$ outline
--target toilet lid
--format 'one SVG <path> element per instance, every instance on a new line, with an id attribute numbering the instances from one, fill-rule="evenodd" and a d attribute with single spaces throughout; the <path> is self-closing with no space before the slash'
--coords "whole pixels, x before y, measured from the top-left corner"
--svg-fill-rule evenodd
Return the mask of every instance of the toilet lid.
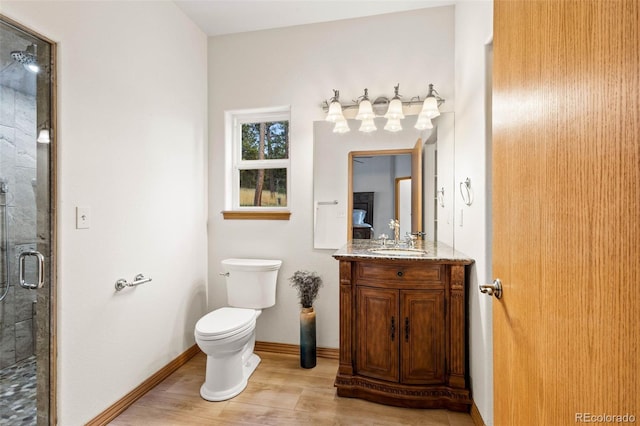
<path id="1" fill-rule="evenodd" d="M 202 338 L 208 340 L 221 339 L 236 334 L 254 326 L 256 315 L 256 311 L 252 309 L 224 307 L 213 311 L 203 317 L 196 323 L 195 330 L 196 334 Z"/>

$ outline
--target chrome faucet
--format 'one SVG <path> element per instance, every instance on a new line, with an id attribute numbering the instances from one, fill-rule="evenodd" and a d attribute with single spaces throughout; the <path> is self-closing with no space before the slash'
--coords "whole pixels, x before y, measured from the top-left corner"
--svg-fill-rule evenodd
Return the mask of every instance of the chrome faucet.
<path id="1" fill-rule="evenodd" d="M 400 236 L 399 238 L 400 232 L 400 224 L 398 219 L 391 219 L 389 223 L 389 228 L 393 230 L 394 232 L 394 243 L 396 247 L 399 246 L 400 240 Z"/>
<path id="2" fill-rule="evenodd" d="M 415 248 L 415 243 L 417 239 L 417 235 L 407 232 L 405 236 L 405 241 L 408 247 L 413 248 Z"/>

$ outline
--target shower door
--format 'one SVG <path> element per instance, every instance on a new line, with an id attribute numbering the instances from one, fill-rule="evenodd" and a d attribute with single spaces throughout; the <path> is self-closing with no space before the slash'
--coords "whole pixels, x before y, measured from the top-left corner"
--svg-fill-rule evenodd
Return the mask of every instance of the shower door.
<path id="1" fill-rule="evenodd" d="M 54 325 L 52 304 L 54 292 L 53 284 L 51 195 L 53 147 L 55 142 L 53 127 L 53 44 L 38 36 L 16 23 L 0 15 L 0 299 L 0 418 L 0 425 L 46 425 L 54 422 L 54 399 L 52 346 Z"/>

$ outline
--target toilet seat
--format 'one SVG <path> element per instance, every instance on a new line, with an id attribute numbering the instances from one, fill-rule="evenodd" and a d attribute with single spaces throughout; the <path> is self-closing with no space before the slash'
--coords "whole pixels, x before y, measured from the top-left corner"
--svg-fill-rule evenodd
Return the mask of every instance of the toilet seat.
<path id="1" fill-rule="evenodd" d="M 254 327 L 255 328 L 256 310 L 252 309 L 224 307 L 213 311 L 202 317 L 196 324 L 195 329 L 195 333 L 201 340 L 220 340 L 234 336 Z"/>

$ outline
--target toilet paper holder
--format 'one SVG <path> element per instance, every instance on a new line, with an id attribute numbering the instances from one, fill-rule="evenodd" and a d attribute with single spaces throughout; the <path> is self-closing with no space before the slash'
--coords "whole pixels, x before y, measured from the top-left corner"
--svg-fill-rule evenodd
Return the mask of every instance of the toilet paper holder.
<path id="1" fill-rule="evenodd" d="M 152 278 L 147 278 L 141 273 L 135 276 L 133 282 L 129 282 L 125 279 L 118 279 L 115 284 L 116 291 L 120 291 L 126 287 L 134 287 L 139 285 L 145 283 L 152 281 Z"/>

